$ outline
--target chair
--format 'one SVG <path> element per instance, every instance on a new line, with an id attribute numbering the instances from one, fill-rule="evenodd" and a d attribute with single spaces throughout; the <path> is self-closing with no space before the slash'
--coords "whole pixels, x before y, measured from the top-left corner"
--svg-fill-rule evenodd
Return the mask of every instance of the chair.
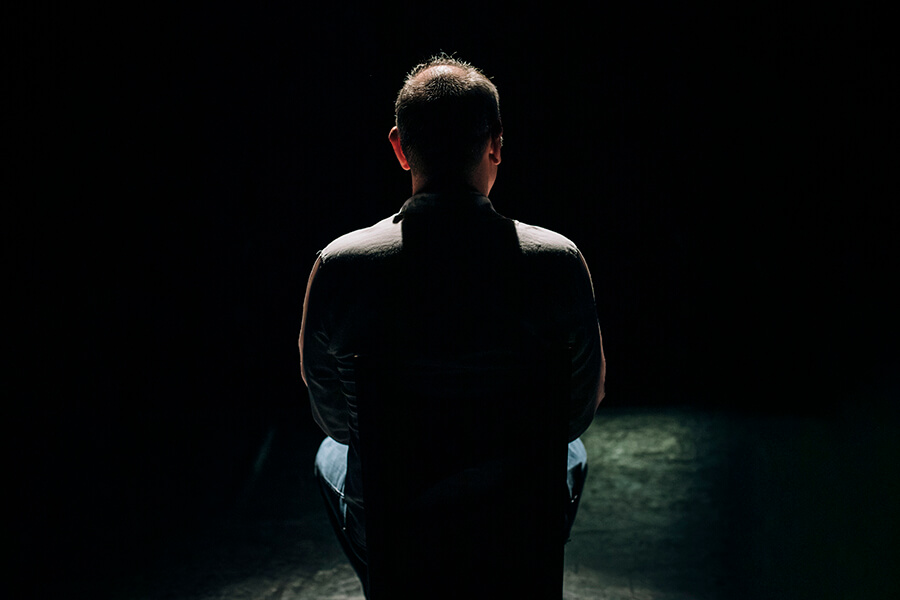
<path id="1" fill-rule="evenodd" d="M 502 360 L 459 362 L 441 365 L 395 361 L 385 357 L 361 356 L 356 358 L 356 406 L 363 487 L 367 544 L 367 598 L 372 599 L 508 598 L 557 599 L 562 597 L 565 509 L 569 499 L 566 487 L 566 426 L 570 370 L 567 350 Z M 492 362 L 489 369 L 476 363 Z"/>

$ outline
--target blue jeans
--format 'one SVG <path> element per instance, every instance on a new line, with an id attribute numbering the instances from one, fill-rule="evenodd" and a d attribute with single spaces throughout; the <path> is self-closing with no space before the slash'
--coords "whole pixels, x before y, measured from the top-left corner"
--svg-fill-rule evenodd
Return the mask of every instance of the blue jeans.
<path id="1" fill-rule="evenodd" d="M 344 499 L 344 486 L 346 475 L 348 447 L 328 437 L 321 444 L 315 460 L 315 474 L 328 510 L 329 517 L 341 544 L 351 563 L 359 575 L 362 581 L 366 581 L 364 573 L 366 561 L 364 548 L 353 542 L 346 532 L 346 522 L 347 506 Z M 566 511 L 565 530 L 563 539 L 567 540 L 574 521 L 586 478 L 587 468 L 587 457 L 585 447 L 579 438 L 568 444 L 567 475 L 567 484 L 570 501 Z"/>

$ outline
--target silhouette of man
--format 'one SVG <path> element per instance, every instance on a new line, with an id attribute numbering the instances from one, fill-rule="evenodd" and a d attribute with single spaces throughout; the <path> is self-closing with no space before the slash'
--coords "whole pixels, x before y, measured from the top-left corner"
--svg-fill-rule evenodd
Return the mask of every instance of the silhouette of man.
<path id="1" fill-rule="evenodd" d="M 570 509 L 566 517 L 566 537 L 571 526 L 586 472 L 586 453 L 579 436 L 587 429 L 604 394 L 605 364 L 590 275 L 582 255 L 573 243 L 557 233 L 501 217 L 487 198 L 497 176 L 503 142 L 498 93 L 493 83 L 472 65 L 443 54 L 412 69 L 394 103 L 396 121 L 388 136 L 400 166 L 411 173 L 413 194 L 396 214 L 370 227 L 341 236 L 320 252 L 308 281 L 299 343 L 302 375 L 308 387 L 313 417 L 327 435 L 316 457 L 316 472 L 341 543 L 355 567 L 366 564 L 365 517 L 353 410 L 348 410 L 348 396 L 355 394 L 353 356 L 359 354 L 390 354 L 426 368 L 449 364 L 471 372 L 536 348 L 562 344 L 571 347 L 571 394 L 568 415 Z M 434 407 L 434 421 L 441 420 L 441 407 Z"/>

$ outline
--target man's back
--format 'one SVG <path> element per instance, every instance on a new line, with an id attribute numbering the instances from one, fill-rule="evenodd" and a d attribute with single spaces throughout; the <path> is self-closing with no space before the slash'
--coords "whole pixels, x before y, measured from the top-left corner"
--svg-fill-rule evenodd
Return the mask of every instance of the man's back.
<path id="1" fill-rule="evenodd" d="M 489 363 L 492 356 L 528 353 L 536 346 L 570 346 L 574 349 L 570 440 L 578 436 L 590 422 L 577 417 L 596 400 L 597 377 L 602 358 L 591 280 L 576 245 L 557 233 L 501 217 L 485 197 L 473 192 L 446 194 L 419 194 L 409 199 L 399 213 L 372 226 L 338 238 L 322 251 L 311 276 L 305 310 L 302 359 L 316 419 L 326 432 L 339 441 L 348 440 L 343 393 L 355 354 L 372 353 L 446 362 Z"/>
<path id="2" fill-rule="evenodd" d="M 425 370 L 436 365 L 445 373 L 456 369 L 461 373 L 488 372 L 500 365 L 520 363 L 550 348 L 572 347 L 571 399 L 567 408 L 569 440 L 575 439 L 589 424 L 597 402 L 597 376 L 603 359 L 590 279 L 578 250 L 569 240 L 548 230 L 519 223 L 497 214 L 488 199 L 472 191 L 447 194 L 420 194 L 412 197 L 398 214 L 367 228 L 340 237 L 322 251 L 309 286 L 302 340 L 304 369 L 315 419 L 332 438 L 349 444 L 357 426 L 347 404 L 355 393 L 353 357 L 358 354 L 392 358 Z M 345 492 L 350 516 L 361 515 L 362 489 L 352 443 Z M 476 424 L 488 436 L 490 421 Z M 357 541 L 364 544 L 362 525 L 358 526 Z M 433 419 L 441 419 L 440 407 L 434 407 Z"/>

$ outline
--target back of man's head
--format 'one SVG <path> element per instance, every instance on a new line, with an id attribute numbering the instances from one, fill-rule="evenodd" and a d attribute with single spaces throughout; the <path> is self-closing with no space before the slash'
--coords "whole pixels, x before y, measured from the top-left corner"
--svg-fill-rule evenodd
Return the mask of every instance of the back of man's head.
<path id="1" fill-rule="evenodd" d="M 430 179 L 465 179 L 477 166 L 489 140 L 502 134 L 497 88 L 480 70 L 467 63 L 446 55 L 439 55 L 415 67 L 409 74 L 395 101 L 395 117 L 403 151 L 414 173 Z"/>

